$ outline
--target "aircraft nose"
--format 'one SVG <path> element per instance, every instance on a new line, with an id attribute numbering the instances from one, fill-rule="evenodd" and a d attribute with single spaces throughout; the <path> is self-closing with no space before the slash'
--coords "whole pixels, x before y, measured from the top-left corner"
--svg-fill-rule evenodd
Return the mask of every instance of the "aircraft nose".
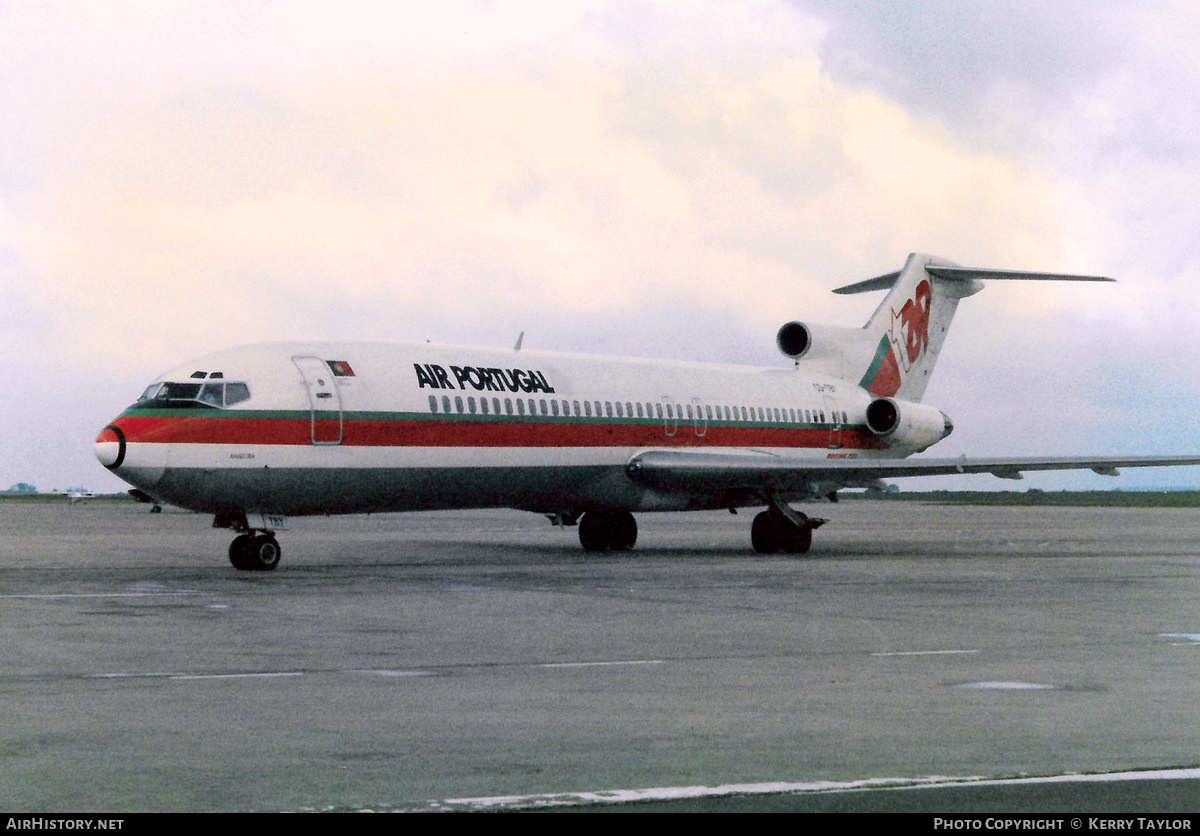
<path id="1" fill-rule="evenodd" d="M 123 432 L 117 427 L 110 425 L 101 430 L 97 437 L 94 446 L 95 455 L 101 464 L 107 468 L 112 469 L 120 466 L 124 459 L 126 450 L 126 440 Z"/>

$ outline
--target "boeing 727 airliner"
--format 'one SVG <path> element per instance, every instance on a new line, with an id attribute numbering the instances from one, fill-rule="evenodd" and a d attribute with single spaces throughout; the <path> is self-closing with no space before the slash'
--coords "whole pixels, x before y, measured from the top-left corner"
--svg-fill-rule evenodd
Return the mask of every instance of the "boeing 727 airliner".
<path id="1" fill-rule="evenodd" d="M 1118 467 L 1200 464 L 1200 457 L 909 459 L 949 435 L 953 424 L 943 412 L 920 402 L 959 300 L 978 292 L 987 280 L 1105 281 L 1109 278 L 963 268 L 931 256 L 912 254 L 902 270 L 838 289 L 837 294 L 887 290 L 885 299 L 861 330 L 788 322 L 777 333 L 777 345 L 792 362 L 787 368 L 757 368 L 425 344 L 275 343 L 236 348 L 197 358 L 165 374 L 99 434 L 94 447 L 101 464 L 154 499 L 214 515 L 214 525 L 235 530 L 228 557 L 238 570 L 273 570 L 282 554 L 275 532 L 285 528 L 287 516 L 507 506 L 537 512 L 565 525 L 577 525 L 584 550 L 631 549 L 638 535 L 633 512 L 765 507 L 753 520 L 750 542 L 758 553 L 805 553 L 821 520 L 795 510 L 790 503 L 833 497 L 842 488 L 874 486 L 886 478 L 979 472 L 1019 479 L 1022 471 L 1083 468 L 1114 476 Z"/>

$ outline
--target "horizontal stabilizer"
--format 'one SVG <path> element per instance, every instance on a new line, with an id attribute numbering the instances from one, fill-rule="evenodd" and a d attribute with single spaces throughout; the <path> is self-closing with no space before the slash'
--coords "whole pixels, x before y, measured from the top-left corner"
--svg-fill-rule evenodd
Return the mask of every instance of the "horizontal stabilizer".
<path id="1" fill-rule="evenodd" d="M 1113 282 L 1114 279 L 1106 277 L 994 269 L 928 265 L 925 269 L 930 274 L 939 278 L 962 281 L 979 280 L 1015 280 Z"/>
<path id="2" fill-rule="evenodd" d="M 890 289 L 900 276 L 901 270 L 841 287 L 832 291 L 837 294 L 847 295 L 873 291 Z"/>
<path id="3" fill-rule="evenodd" d="M 928 274 L 941 279 L 966 282 L 976 280 L 1076 281 L 1081 282 L 1112 282 L 1116 280 L 1108 277 L 982 268 L 927 264 L 923 268 Z M 847 285 L 833 290 L 837 294 L 846 295 L 890 289 L 901 275 L 901 270 Z"/>

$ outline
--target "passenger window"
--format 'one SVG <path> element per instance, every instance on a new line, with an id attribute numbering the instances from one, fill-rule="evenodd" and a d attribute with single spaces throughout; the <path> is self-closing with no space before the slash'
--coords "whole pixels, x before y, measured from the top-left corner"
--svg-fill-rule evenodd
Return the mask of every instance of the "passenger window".
<path id="1" fill-rule="evenodd" d="M 462 414 L 464 410 L 463 407 L 463 401 L 461 396 L 455 396 L 455 411 L 460 414 Z"/>
<path id="2" fill-rule="evenodd" d="M 584 405 L 584 413 L 586 417 L 592 417 L 592 407 L 591 402 L 586 402 L 585 400 Z"/>
<path id="3" fill-rule="evenodd" d="M 523 399 L 516 399 L 516 403 L 518 415 L 524 416 L 525 412 L 525 403 Z"/>
<path id="4" fill-rule="evenodd" d="M 505 398 L 505 412 L 508 416 L 513 414 L 513 409 L 512 402 L 510 398 Z"/>
<path id="5" fill-rule="evenodd" d="M 450 400 L 448 396 L 443 396 L 442 399 L 443 408 L 443 412 L 447 413 L 451 412 L 451 404 Z"/>
<path id="6" fill-rule="evenodd" d="M 437 398 L 433 395 L 429 395 L 429 407 L 431 413 L 437 413 Z"/>
<path id="7" fill-rule="evenodd" d="M 476 402 L 474 397 L 468 397 L 468 409 L 470 414 L 476 414 Z"/>

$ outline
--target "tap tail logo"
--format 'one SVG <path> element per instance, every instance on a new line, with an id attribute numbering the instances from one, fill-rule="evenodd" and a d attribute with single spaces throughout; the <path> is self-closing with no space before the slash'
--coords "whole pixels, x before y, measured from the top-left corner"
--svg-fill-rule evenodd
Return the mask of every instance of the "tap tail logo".
<path id="1" fill-rule="evenodd" d="M 904 377 L 925 353 L 929 344 L 929 330 L 932 301 L 932 289 L 928 280 L 922 280 L 917 285 L 911 298 L 907 299 L 898 311 L 892 305 L 888 330 L 881 337 L 874 356 L 859 385 L 878 397 L 893 397 L 901 387 Z"/>

